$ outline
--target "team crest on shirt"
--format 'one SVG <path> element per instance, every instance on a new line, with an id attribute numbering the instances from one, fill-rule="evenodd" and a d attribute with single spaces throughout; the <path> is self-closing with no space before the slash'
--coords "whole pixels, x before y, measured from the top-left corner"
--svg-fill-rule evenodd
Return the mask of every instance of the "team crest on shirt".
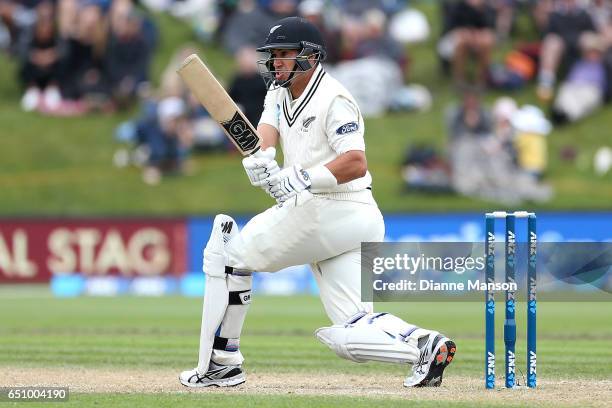
<path id="1" fill-rule="evenodd" d="M 336 134 L 341 135 L 357 131 L 359 129 L 359 125 L 355 122 L 350 122 L 341 126 L 336 130 Z"/>
<path id="2" fill-rule="evenodd" d="M 312 123 L 316 118 L 315 116 L 312 116 L 305 118 L 302 123 L 301 131 L 304 132 L 308 132 L 309 128 Z"/>

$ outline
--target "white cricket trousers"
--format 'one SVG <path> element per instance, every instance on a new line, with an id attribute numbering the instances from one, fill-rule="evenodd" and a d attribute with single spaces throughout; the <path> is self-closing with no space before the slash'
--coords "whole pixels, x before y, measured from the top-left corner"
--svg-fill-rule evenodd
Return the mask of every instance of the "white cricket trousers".
<path id="1" fill-rule="evenodd" d="M 290 266 L 306 264 L 310 265 L 319 286 L 321 299 L 327 314 L 334 324 L 339 324 L 360 311 L 372 312 L 372 303 L 361 301 L 361 265 L 360 248 L 362 242 L 381 242 L 384 238 L 384 220 L 369 190 L 351 193 L 312 194 L 304 191 L 280 207 L 275 206 L 256 216 L 247 223 L 237 236 L 233 237 L 226 247 L 229 267 L 260 272 L 274 272 Z"/>

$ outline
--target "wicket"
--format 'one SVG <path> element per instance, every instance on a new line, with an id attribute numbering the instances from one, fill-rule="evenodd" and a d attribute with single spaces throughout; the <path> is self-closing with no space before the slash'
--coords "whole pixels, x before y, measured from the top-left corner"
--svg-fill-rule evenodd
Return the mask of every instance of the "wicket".
<path id="1" fill-rule="evenodd" d="M 495 389 L 495 302 L 494 291 L 489 289 L 495 282 L 495 219 L 505 219 L 505 282 L 516 284 L 516 218 L 527 218 L 528 251 L 527 262 L 527 387 L 536 388 L 536 263 L 537 249 L 536 214 L 523 211 L 519 211 L 511 213 L 497 211 L 485 214 L 485 257 L 486 261 L 485 278 L 488 288 L 485 295 L 485 384 L 487 389 Z M 515 312 L 516 298 L 514 290 L 506 290 L 505 302 L 504 342 L 505 348 L 505 388 L 514 388 L 516 384 L 515 348 L 516 342 L 516 327 Z"/>

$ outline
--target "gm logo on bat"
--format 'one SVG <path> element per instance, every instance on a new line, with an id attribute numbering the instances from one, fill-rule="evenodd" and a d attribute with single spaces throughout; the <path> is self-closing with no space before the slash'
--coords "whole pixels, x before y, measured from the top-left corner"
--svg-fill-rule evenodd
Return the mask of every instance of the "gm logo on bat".
<path id="1" fill-rule="evenodd" d="M 359 129 L 359 125 L 355 122 L 351 122 L 344 125 L 343 125 L 336 130 L 337 135 L 343 135 L 352 132 L 356 131 Z"/>
<path id="2" fill-rule="evenodd" d="M 242 151 L 246 152 L 252 149 L 257 145 L 258 137 L 247 124 L 241 115 L 236 111 L 231 121 L 223 122 L 221 123 L 227 133 L 239 147 Z"/>

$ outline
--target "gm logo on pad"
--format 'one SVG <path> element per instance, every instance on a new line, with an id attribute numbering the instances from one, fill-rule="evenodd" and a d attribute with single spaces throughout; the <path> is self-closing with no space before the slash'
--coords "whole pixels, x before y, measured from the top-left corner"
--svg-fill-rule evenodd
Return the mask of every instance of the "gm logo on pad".
<path id="1" fill-rule="evenodd" d="M 353 132 L 357 131 L 359 129 L 359 125 L 355 122 L 351 122 L 346 124 L 339 127 L 336 131 L 337 135 L 342 135 Z"/>

